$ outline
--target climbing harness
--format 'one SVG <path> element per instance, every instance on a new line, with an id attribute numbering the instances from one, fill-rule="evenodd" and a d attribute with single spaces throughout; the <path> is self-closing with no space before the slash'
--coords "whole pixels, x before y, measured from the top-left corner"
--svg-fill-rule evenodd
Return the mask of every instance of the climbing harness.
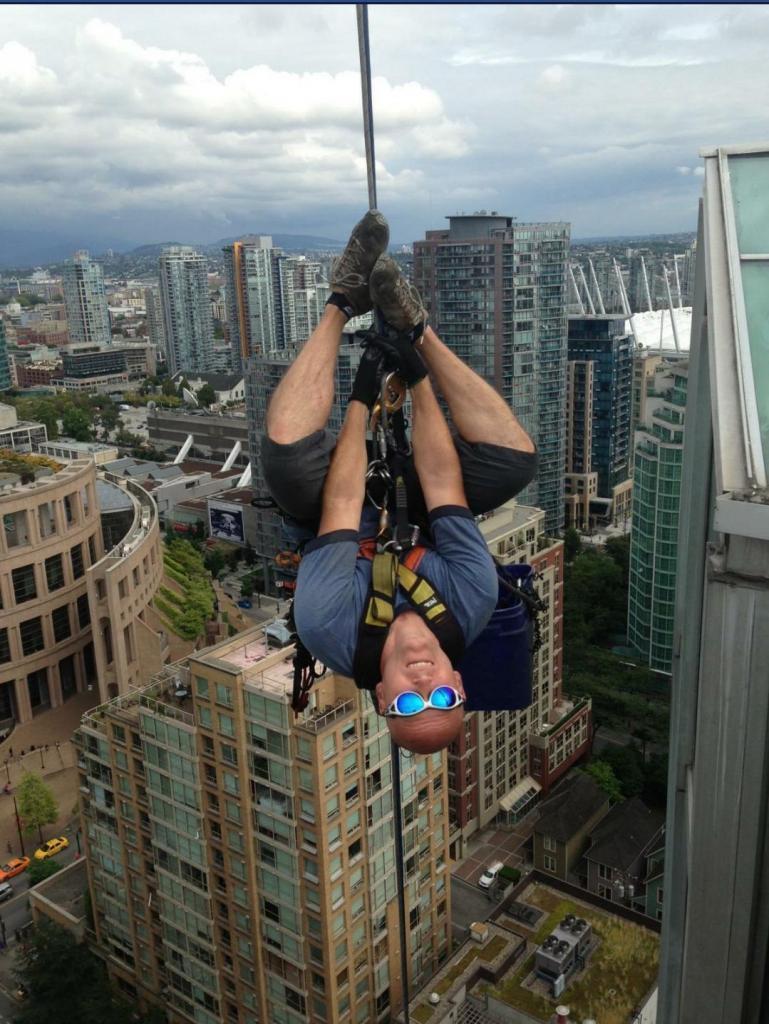
<path id="1" fill-rule="evenodd" d="M 439 593 L 428 580 L 418 574 L 416 570 L 426 551 L 425 547 L 411 547 L 408 551 L 376 550 L 372 559 L 371 586 L 359 627 L 357 643 L 353 663 L 353 678 L 359 688 L 373 690 L 381 678 L 381 656 L 389 629 L 395 617 L 395 595 L 400 586 L 411 606 L 434 634 L 453 665 L 457 665 L 464 651 L 465 643 L 461 627 Z M 363 544 L 360 553 L 367 558 L 371 549 Z"/>

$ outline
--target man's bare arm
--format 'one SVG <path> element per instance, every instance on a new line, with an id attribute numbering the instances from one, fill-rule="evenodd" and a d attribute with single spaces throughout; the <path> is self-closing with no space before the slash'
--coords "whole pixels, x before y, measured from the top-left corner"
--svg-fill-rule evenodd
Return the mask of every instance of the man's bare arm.
<path id="1" fill-rule="evenodd" d="M 365 477 L 367 465 L 367 455 L 365 438 L 368 416 L 368 410 L 362 402 L 354 400 L 349 403 L 344 422 L 338 438 L 326 479 L 323 493 L 322 514 L 318 536 L 342 529 L 358 529 L 365 495 Z"/>
<path id="2" fill-rule="evenodd" d="M 467 506 L 459 458 L 446 421 L 427 377 L 412 386 L 411 392 L 413 416 L 412 441 L 415 465 L 428 511 L 443 505 L 454 505 Z"/>

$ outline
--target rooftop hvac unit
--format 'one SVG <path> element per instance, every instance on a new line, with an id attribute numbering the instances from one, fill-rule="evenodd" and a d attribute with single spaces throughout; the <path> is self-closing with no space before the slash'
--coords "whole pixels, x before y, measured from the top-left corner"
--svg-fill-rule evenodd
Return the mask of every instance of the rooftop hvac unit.
<path id="1" fill-rule="evenodd" d="M 569 943 L 563 940 L 558 943 L 557 952 L 558 950 L 559 955 L 564 953 L 568 951 L 570 947 Z"/>

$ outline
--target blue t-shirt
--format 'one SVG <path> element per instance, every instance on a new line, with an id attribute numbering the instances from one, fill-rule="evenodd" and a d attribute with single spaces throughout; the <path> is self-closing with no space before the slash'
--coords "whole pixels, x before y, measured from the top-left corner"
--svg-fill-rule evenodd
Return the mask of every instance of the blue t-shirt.
<path id="1" fill-rule="evenodd" d="M 374 532 L 364 519 L 360 531 L 340 530 L 320 536 L 308 544 L 300 564 L 294 606 L 295 621 L 300 638 L 315 658 L 338 673 L 351 677 L 359 627 L 370 588 L 372 561 L 358 556 L 359 538 L 371 537 Z M 496 568 L 470 510 L 460 506 L 443 506 L 431 512 L 430 521 L 433 545 L 422 558 L 418 570 L 437 590 L 455 617 L 468 646 L 485 627 L 496 605 L 498 590 Z M 412 607 L 399 587 L 395 597 L 396 614 Z"/>

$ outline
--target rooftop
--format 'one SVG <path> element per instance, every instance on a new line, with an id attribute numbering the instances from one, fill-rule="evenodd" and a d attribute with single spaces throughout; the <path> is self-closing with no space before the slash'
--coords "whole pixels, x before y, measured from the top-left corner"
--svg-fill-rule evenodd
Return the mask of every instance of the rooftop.
<path id="1" fill-rule="evenodd" d="M 586 859 L 624 871 L 630 867 L 658 834 L 664 822 L 663 817 L 649 809 L 639 798 L 635 797 L 614 806 L 593 832 L 591 836 L 592 843 L 585 855 Z"/>
<path id="2" fill-rule="evenodd" d="M 540 816 L 533 830 L 538 834 L 550 836 L 558 841 L 568 842 L 603 805 L 607 805 L 608 799 L 606 795 L 591 777 L 580 772 L 575 772 L 570 775 L 557 787 L 552 796 L 540 804 Z"/>

